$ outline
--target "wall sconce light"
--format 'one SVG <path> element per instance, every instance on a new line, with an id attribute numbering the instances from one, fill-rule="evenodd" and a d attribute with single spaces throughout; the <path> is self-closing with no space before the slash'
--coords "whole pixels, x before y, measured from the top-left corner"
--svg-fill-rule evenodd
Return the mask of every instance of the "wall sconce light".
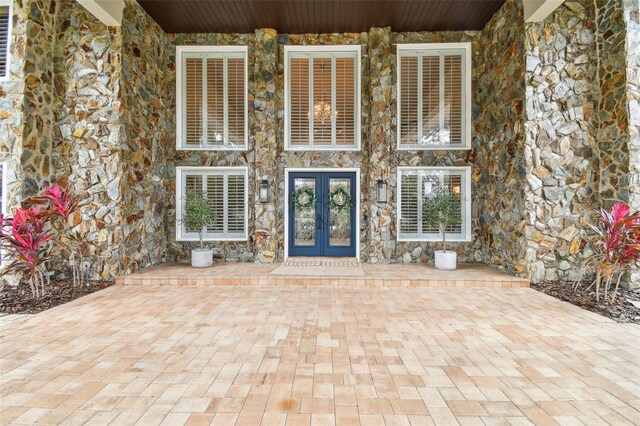
<path id="1" fill-rule="evenodd" d="M 260 184 L 259 185 L 259 201 L 262 203 L 267 203 L 269 200 L 269 189 L 268 180 L 261 180 Z"/>
<path id="2" fill-rule="evenodd" d="M 381 179 L 377 181 L 377 201 L 380 203 L 387 203 L 387 182 Z"/>

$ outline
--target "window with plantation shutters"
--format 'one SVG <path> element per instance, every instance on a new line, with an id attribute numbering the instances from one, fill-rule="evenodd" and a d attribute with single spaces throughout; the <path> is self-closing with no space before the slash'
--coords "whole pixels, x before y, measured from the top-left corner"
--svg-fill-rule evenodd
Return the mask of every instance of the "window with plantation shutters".
<path id="1" fill-rule="evenodd" d="M 176 58 L 177 66 L 177 110 L 178 114 L 177 149 L 188 150 L 202 150 L 247 149 L 248 144 L 247 99 L 247 48 L 242 46 L 178 46 Z"/>
<path id="2" fill-rule="evenodd" d="M 471 43 L 449 43 L 447 44 L 403 44 L 397 46 L 398 64 L 397 80 L 398 105 L 397 136 L 399 149 L 469 149 L 471 136 Z"/>
<path id="3" fill-rule="evenodd" d="M 205 227 L 204 234 L 205 240 L 245 240 L 249 237 L 247 232 L 248 172 L 246 167 L 223 168 L 213 167 L 178 167 L 176 174 L 176 220 L 177 240 L 186 241 L 198 241 L 198 230 L 188 229 L 182 222 L 186 192 L 190 189 L 200 190 L 205 196 L 214 215 L 212 222 Z"/>
<path id="4" fill-rule="evenodd" d="M 0 78 L 5 78 L 9 76 L 10 47 L 11 25 L 11 1 L 0 1 Z"/>
<path id="5" fill-rule="evenodd" d="M 459 216 L 459 222 L 449 226 L 445 230 L 447 241 L 471 241 L 471 222 L 470 167 L 399 167 L 398 172 L 398 240 L 403 241 L 442 241 L 442 235 L 439 228 L 429 223 L 424 213 L 429 203 L 439 189 L 454 196 L 455 203 L 454 208 Z"/>
<path id="6" fill-rule="evenodd" d="M 298 150 L 357 150 L 360 146 L 360 46 L 285 46 L 285 149 Z"/>

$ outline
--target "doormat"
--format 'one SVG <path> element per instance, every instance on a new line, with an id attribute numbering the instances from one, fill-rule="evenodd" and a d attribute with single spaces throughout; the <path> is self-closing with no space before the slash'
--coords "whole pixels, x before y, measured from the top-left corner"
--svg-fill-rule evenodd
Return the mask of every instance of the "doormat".
<path id="1" fill-rule="evenodd" d="M 308 266 L 312 267 L 316 266 L 327 267 L 358 267 L 360 266 L 359 262 L 354 259 L 345 260 L 329 259 L 313 259 L 295 258 L 293 259 L 289 258 L 284 262 L 284 266 Z"/>
<path id="2" fill-rule="evenodd" d="M 365 277 L 364 267 L 356 259 L 338 258 L 305 258 L 297 257 L 287 259 L 286 261 L 271 272 L 270 275 L 297 277 Z"/>

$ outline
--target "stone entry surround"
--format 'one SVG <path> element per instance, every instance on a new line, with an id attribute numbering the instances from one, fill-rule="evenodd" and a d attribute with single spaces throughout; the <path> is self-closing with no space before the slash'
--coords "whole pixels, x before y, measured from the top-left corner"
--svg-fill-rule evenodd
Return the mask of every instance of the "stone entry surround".
<path id="1" fill-rule="evenodd" d="M 482 31 L 395 33 L 392 28 L 371 28 L 368 32 L 353 34 L 279 34 L 271 29 L 257 29 L 251 34 L 166 34 L 134 0 L 126 0 L 122 27 L 105 27 L 73 0 L 14 0 L 11 79 L 0 83 L 0 161 L 6 161 L 10 209 L 43 185 L 68 178 L 84 199 L 80 213 L 73 218 L 75 227 L 95 243 L 96 274 L 107 280 L 164 262 L 188 260 L 190 244 L 175 241 L 175 167 L 185 165 L 208 166 L 249 166 L 250 241 L 211 243 L 228 260 L 271 262 L 284 258 L 284 168 L 289 167 L 359 167 L 362 173 L 361 226 L 361 261 L 374 263 L 427 262 L 434 248 L 430 243 L 396 242 L 394 202 L 378 203 L 374 196 L 377 179 L 387 180 L 390 201 L 397 189 L 397 166 L 473 166 L 472 224 L 474 241 L 456 245 L 461 261 L 483 263 L 532 280 L 575 278 L 588 251 L 584 229 L 602 204 L 621 199 L 640 209 L 639 165 L 640 123 L 637 119 L 640 79 L 638 0 L 568 0 L 542 23 L 523 23 L 521 1 L 508 0 Z M 291 152 L 283 150 L 283 46 L 300 44 L 360 44 L 363 50 L 362 151 L 346 153 Z M 397 151 L 396 146 L 395 44 L 470 41 L 473 49 L 473 138 L 471 151 Z M 248 45 L 249 49 L 249 150 L 242 152 L 188 152 L 175 150 L 175 46 L 182 44 Z M 268 178 L 273 197 L 268 204 L 259 203 L 254 186 Z"/>
<path id="2" fill-rule="evenodd" d="M 115 286 L 36 315 L 0 317 L 0 425 L 27 424 L 201 425 L 356 425 L 505 424 L 609 424 L 622 426 L 640 424 L 640 326 L 617 323 L 530 289 L 366 288 L 323 286 L 185 286 L 167 285 Z"/>

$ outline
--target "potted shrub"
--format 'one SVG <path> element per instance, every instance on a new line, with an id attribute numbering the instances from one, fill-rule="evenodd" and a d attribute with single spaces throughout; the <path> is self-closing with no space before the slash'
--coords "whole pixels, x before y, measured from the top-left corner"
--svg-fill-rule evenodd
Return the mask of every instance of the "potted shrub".
<path id="1" fill-rule="evenodd" d="M 208 225 L 215 219 L 215 215 L 210 207 L 207 199 L 202 191 L 191 189 L 186 192 L 184 215 L 182 222 L 188 230 L 196 230 L 199 236 L 200 244 L 199 248 L 191 250 L 191 261 L 192 267 L 199 268 L 210 267 L 213 263 L 213 250 L 204 247 L 204 228 Z"/>
<path id="2" fill-rule="evenodd" d="M 460 202 L 459 197 L 451 193 L 448 188 L 441 185 L 433 185 L 433 189 L 426 197 L 423 210 L 423 220 L 431 227 L 437 227 L 442 235 L 443 250 L 435 250 L 435 268 L 443 270 L 455 270 L 457 263 L 457 252 L 447 250 L 446 235 L 447 227 L 460 224 L 461 219 L 459 209 Z"/>

